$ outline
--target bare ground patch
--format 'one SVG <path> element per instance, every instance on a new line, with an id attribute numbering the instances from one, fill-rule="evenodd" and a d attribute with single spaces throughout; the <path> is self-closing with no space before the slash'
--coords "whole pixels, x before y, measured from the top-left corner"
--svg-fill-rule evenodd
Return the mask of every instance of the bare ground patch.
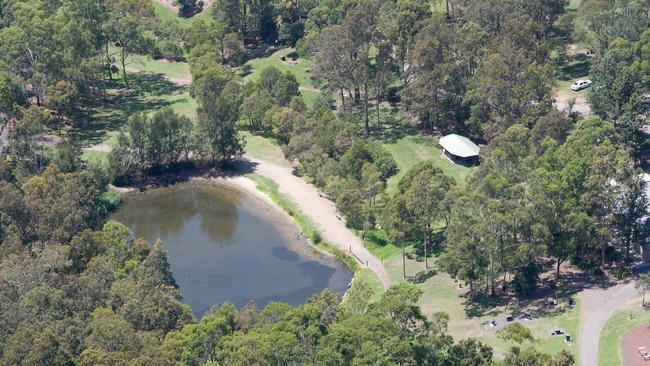
<path id="1" fill-rule="evenodd" d="M 638 366 L 649 365 L 650 361 L 645 361 L 639 352 L 639 347 L 644 347 L 645 352 L 650 352 L 650 324 L 645 323 L 635 327 L 623 337 L 620 346 L 620 352 L 622 359 L 622 364 L 625 366 Z"/>

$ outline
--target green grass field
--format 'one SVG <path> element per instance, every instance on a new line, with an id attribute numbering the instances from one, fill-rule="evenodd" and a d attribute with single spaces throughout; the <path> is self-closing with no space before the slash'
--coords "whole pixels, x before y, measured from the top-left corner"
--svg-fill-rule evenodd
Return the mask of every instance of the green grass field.
<path id="1" fill-rule="evenodd" d="M 282 150 L 279 145 L 275 144 L 274 142 L 267 138 L 255 135 L 247 131 L 241 131 L 240 134 L 243 138 L 245 142 L 245 152 L 254 158 L 268 161 L 280 166 L 286 167 L 290 167 L 290 163 L 285 159 Z"/>
<path id="2" fill-rule="evenodd" d="M 362 280 L 368 284 L 373 294 L 370 300 L 371 303 L 378 301 L 383 293 L 385 292 L 382 284 L 380 279 L 376 275 L 373 271 L 367 268 L 361 268 L 355 276 L 357 280 Z"/>
<path id="3" fill-rule="evenodd" d="M 189 63 L 184 62 L 176 62 L 164 60 L 163 59 L 157 60 L 145 55 L 131 54 L 133 55 L 127 55 L 126 59 L 127 71 L 157 75 L 168 78 L 172 81 L 182 81 L 182 84 L 187 84 L 191 83 L 191 75 Z M 121 65 L 119 65 L 120 59 L 119 49 L 116 47 L 111 47 L 110 50 L 111 56 L 116 62 L 116 66 L 120 67 L 120 72 L 115 77 L 121 77 Z"/>
<path id="4" fill-rule="evenodd" d="M 393 156 L 396 161 L 399 168 L 399 172 L 388 180 L 387 189 L 390 194 L 397 192 L 397 184 L 410 168 L 422 161 L 431 161 L 437 166 L 441 168 L 444 173 L 454 178 L 460 186 L 465 186 L 469 177 L 475 172 L 477 168 L 469 168 L 455 164 L 442 155 L 440 146 L 438 144 L 438 137 L 415 135 L 401 138 L 394 142 L 384 144 L 384 146 Z"/>
<path id="5" fill-rule="evenodd" d="M 650 310 L 647 308 L 641 308 L 638 302 L 625 309 L 619 311 L 609 318 L 602 330 L 599 343 L 599 365 L 606 366 L 616 366 L 621 365 L 620 346 L 623 336 L 639 324 L 650 322 Z"/>
<path id="6" fill-rule="evenodd" d="M 70 129 L 63 132 L 75 137 L 81 145 L 105 144 L 114 147 L 117 133 L 128 121 L 131 116 L 137 113 L 152 113 L 165 107 L 169 107 L 180 113 L 194 118 L 196 111 L 196 101 L 190 97 L 189 92 L 186 87 L 179 86 L 158 75 L 135 73 L 128 73 L 131 89 L 126 91 L 122 79 L 114 80 L 108 88 L 106 102 L 97 109 L 92 119 L 86 123 Z M 84 158 L 89 161 L 104 161 L 107 155 L 103 152 L 93 151 L 84 151 Z"/>
<path id="7" fill-rule="evenodd" d="M 177 22 L 182 26 L 188 26 L 194 21 L 198 19 L 202 19 L 209 24 L 213 21 L 208 12 L 204 11 L 194 16 L 195 17 L 186 18 L 178 16 L 178 14 L 170 9 L 158 3 L 154 3 L 154 9 L 157 15 L 163 20 L 172 20 Z"/>
<path id="8" fill-rule="evenodd" d="M 176 62 L 164 60 L 156 60 L 148 56 L 136 55 L 127 57 L 127 68 L 146 73 L 159 74 L 169 78 L 172 80 L 178 80 L 187 81 L 185 84 L 191 83 L 191 73 L 189 64 L 185 62 Z"/>
<path id="9" fill-rule="evenodd" d="M 419 304 L 425 314 L 429 316 L 438 311 L 444 311 L 450 315 L 449 332 L 456 340 L 473 337 L 493 347 L 497 356 L 503 355 L 508 349 L 508 344 L 497 337 L 494 331 L 485 329 L 481 322 L 494 319 L 503 319 L 508 314 L 524 310 L 535 315 L 535 320 L 526 324 L 538 341 L 536 346 L 540 351 L 554 354 L 565 348 L 577 357 L 577 343 L 565 343 L 563 337 L 550 336 L 549 329 L 559 326 L 574 337 L 578 336 L 579 302 L 572 308 L 559 308 L 551 312 L 523 303 L 480 303 L 467 301 L 466 288 L 462 288 L 447 273 L 440 271 L 437 257 L 430 258 L 428 269 L 422 259 L 406 259 L 406 277 L 404 279 L 401 249 L 389 243 L 381 230 L 365 237 L 365 245 L 372 253 L 381 258 L 393 284 L 411 282 L 423 291 Z M 414 248 L 408 247 L 406 252 L 412 252 Z"/>
<path id="10" fill-rule="evenodd" d="M 131 89 L 126 91 L 121 72 L 113 75 L 113 80 L 108 85 L 106 102 L 96 110 L 92 120 L 87 124 L 74 128 L 66 132 L 76 137 L 82 145 L 106 144 L 113 147 L 117 133 L 134 113 L 152 113 L 164 107 L 169 107 L 180 113 L 190 117 L 196 117 L 196 101 L 190 97 L 188 87 L 179 84 L 191 83 L 191 75 L 189 65 L 183 62 L 170 62 L 163 60 L 155 60 L 147 56 L 137 55 L 129 55 L 127 59 L 127 76 Z M 105 161 L 106 153 L 94 151 L 84 151 L 84 157 L 89 161 Z M 117 59 L 119 50 L 114 47 L 111 52 Z"/>
<path id="11" fill-rule="evenodd" d="M 245 67 L 250 68 L 251 72 L 243 76 L 243 81 L 255 81 L 259 79 L 261 70 L 269 66 L 273 66 L 284 72 L 289 71 L 295 76 L 300 86 L 300 91 L 307 105 L 311 105 L 320 93 L 314 86 L 311 79 L 310 68 L 310 64 L 309 60 L 298 58 L 297 64 L 293 65 L 286 61 L 282 61 L 281 57 L 286 56 L 295 50 L 291 48 L 284 48 L 272 53 L 270 56 L 254 59 L 247 62 Z"/>

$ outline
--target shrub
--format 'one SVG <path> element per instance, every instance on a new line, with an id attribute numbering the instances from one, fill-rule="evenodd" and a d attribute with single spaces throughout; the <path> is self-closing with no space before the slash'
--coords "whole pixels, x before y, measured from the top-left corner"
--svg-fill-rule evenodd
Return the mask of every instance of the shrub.
<path id="1" fill-rule="evenodd" d="M 539 274 L 541 273 L 542 269 L 540 264 L 534 261 L 519 269 L 516 273 L 512 283 L 513 288 L 516 293 L 521 296 L 526 296 L 532 294 L 537 288 L 537 284 L 539 280 Z"/>
<path id="2" fill-rule="evenodd" d="M 631 272 L 629 268 L 621 261 L 616 264 L 612 271 L 612 275 L 617 279 L 622 280 L 628 278 L 631 274 Z"/>
<path id="3" fill-rule="evenodd" d="M 122 200 L 123 196 L 121 192 L 115 190 L 109 189 L 100 196 L 99 201 L 100 211 L 105 214 L 106 214 L 114 210 L 118 207 Z"/>
<path id="4" fill-rule="evenodd" d="M 381 173 L 383 179 L 386 179 L 393 175 L 397 173 L 398 167 L 391 153 L 382 146 L 380 142 L 372 140 L 368 144 L 368 149 L 372 158 L 373 163 L 375 164 Z"/>

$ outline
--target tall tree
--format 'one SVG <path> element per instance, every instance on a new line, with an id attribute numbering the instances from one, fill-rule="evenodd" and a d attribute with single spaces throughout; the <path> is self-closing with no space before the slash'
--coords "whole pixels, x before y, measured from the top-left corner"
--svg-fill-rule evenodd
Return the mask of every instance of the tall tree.
<path id="1" fill-rule="evenodd" d="M 236 125 L 239 115 L 239 108 L 241 104 L 241 96 L 240 85 L 234 78 L 232 72 L 222 66 L 215 65 L 205 72 L 197 84 L 197 97 L 199 105 L 197 112 L 197 143 L 201 156 L 209 157 L 213 163 L 222 164 L 238 157 L 243 153 L 243 143 L 237 133 Z"/>
<path id="2" fill-rule="evenodd" d="M 646 274 L 641 274 L 637 280 L 635 282 L 635 287 L 638 291 L 640 293 L 643 295 L 642 300 L 642 306 L 645 306 L 645 296 L 649 289 L 650 291 L 650 277 Z"/>
<path id="3" fill-rule="evenodd" d="M 490 140 L 515 123 L 531 126 L 537 118 L 548 113 L 552 108 L 551 92 L 554 81 L 552 71 L 548 65 L 541 64 L 524 49 L 517 47 L 511 40 L 504 38 L 496 44 L 491 52 L 487 54 L 473 78 L 469 95 L 472 106 L 472 122 L 480 125 L 486 138 Z"/>
<path id="4" fill-rule="evenodd" d="M 461 123 L 467 118 L 468 111 L 464 103 L 467 76 L 462 62 L 457 56 L 456 45 L 456 33 L 441 15 L 437 15 L 421 23 L 422 29 L 418 32 L 408 60 L 409 65 L 413 70 L 413 81 L 409 83 L 403 93 L 406 106 L 418 115 L 423 123 L 423 127 L 428 130 L 439 129 L 446 131 L 450 131 L 462 129 Z"/>
<path id="5" fill-rule="evenodd" d="M 404 85 L 408 85 L 411 79 L 412 71 L 411 73 L 412 66 L 407 57 L 415 45 L 416 35 L 422 26 L 421 22 L 431 16 L 431 10 L 430 3 L 414 0 L 397 0 L 394 5 L 389 3 L 382 15 L 382 27 L 385 28 L 392 44 L 395 45 L 395 56 L 400 67 L 400 72 Z"/>
<path id="6" fill-rule="evenodd" d="M 127 56 L 134 53 L 146 53 L 151 47 L 152 41 L 146 33 L 147 24 L 154 16 L 154 9 L 151 0 L 116 0 L 108 3 L 109 19 L 106 25 L 106 30 L 109 39 L 117 45 L 120 49 L 120 64 L 122 69 L 123 79 L 126 88 L 129 89 L 130 85 L 127 77 L 126 64 Z"/>

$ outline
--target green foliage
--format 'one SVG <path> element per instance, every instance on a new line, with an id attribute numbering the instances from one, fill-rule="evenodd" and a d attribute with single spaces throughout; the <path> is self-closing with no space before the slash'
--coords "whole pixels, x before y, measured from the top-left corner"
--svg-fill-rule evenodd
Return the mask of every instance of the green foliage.
<path id="1" fill-rule="evenodd" d="M 642 126 L 647 120 L 648 107 L 641 97 L 650 87 L 650 75 L 642 66 L 645 55 L 642 50 L 647 47 L 650 32 L 646 31 L 643 38 L 635 43 L 622 39 L 616 39 L 611 42 L 608 49 L 602 56 L 597 58 L 592 70 L 593 85 L 588 91 L 587 95 L 591 106 L 596 114 L 605 119 L 612 121 L 626 146 L 635 158 L 643 158 L 646 153 L 643 148 L 646 138 L 642 130 Z"/>
<path id="2" fill-rule="evenodd" d="M 517 294 L 521 296 L 525 296 L 533 294 L 537 287 L 539 280 L 539 275 L 543 269 L 539 263 L 532 261 L 534 262 L 529 263 L 516 271 L 515 276 L 512 282 L 513 289 Z"/>
<path id="3" fill-rule="evenodd" d="M 189 154 L 197 152 L 191 140 L 194 128 L 192 121 L 188 118 L 178 114 L 168 107 L 157 112 L 150 117 L 143 114 L 136 114 L 129 121 L 127 128 L 128 134 L 121 132 L 117 139 L 117 146 L 109 155 L 109 166 L 115 181 L 122 183 L 127 183 L 131 180 L 135 180 L 143 176 L 150 171 L 159 171 L 174 168 L 182 162 L 187 162 Z"/>
<path id="4" fill-rule="evenodd" d="M 397 172 L 397 164 L 391 153 L 386 150 L 379 141 L 373 140 L 367 143 L 367 147 L 370 153 L 372 159 L 372 163 L 377 166 L 383 178 L 387 179 L 392 176 Z"/>
<path id="5" fill-rule="evenodd" d="M 637 40 L 642 33 L 647 30 L 648 14 L 649 7 L 647 3 L 643 2 L 620 3 L 612 1 L 603 1 L 587 0 L 580 2 L 578 13 L 581 20 L 586 23 L 586 27 L 580 29 L 580 36 L 586 41 L 604 50 L 609 45 L 611 41 L 617 38 L 623 38 L 632 41 Z M 616 16 L 616 14 L 626 14 L 623 16 Z"/>
<path id="6" fill-rule="evenodd" d="M 6 73 L 0 73 L 0 112 L 7 115 L 2 118 L 3 122 L 8 118 L 19 115 L 21 111 L 21 107 L 23 107 L 27 104 L 27 100 L 25 94 L 17 80 L 10 74 Z"/>
<path id="7" fill-rule="evenodd" d="M 287 106 L 293 97 L 299 95 L 298 89 L 299 85 L 294 74 L 288 71 L 282 72 L 273 66 L 268 66 L 261 70 L 258 82 L 261 88 L 269 92 L 275 100 L 276 104 Z"/>
<path id="8" fill-rule="evenodd" d="M 488 140 L 493 138 L 502 133 L 509 127 L 516 123 L 531 126 L 540 117 L 551 111 L 551 91 L 554 83 L 552 69 L 542 61 L 536 60 L 536 53 L 530 54 L 528 50 L 521 48 L 511 40 L 505 39 L 496 45 L 485 57 L 473 78 L 469 97 L 473 103 L 471 113 L 472 122 L 478 125 Z"/>
<path id="9" fill-rule="evenodd" d="M 122 70 L 123 81 L 128 90 L 130 86 L 126 70 L 126 56 L 133 53 L 146 53 L 153 48 L 153 41 L 145 31 L 148 22 L 152 20 L 154 13 L 152 2 L 143 2 L 135 0 L 122 0 L 120 1 L 112 2 L 108 8 L 108 21 L 106 25 L 107 35 L 109 39 L 120 47 L 120 63 Z"/>
<path id="10" fill-rule="evenodd" d="M 201 0 L 174 0 L 173 4 L 179 7 L 179 14 L 185 17 L 189 17 L 201 12 L 203 9 L 204 2 Z"/>
<path id="11" fill-rule="evenodd" d="M 495 292 L 497 278 L 507 272 L 515 275 L 512 285 L 518 293 L 524 295 L 534 292 L 540 270 L 536 262 L 542 249 L 556 260 L 556 276 L 560 277 L 560 265 L 568 259 L 585 268 L 599 268 L 606 263 L 608 247 L 614 243 L 628 251 L 640 242 L 637 235 L 642 231 L 642 212 L 637 210 L 648 206 L 638 193 L 638 173 L 633 173 L 628 155 L 623 149 L 615 147 L 617 138 L 613 126 L 597 117 L 592 117 L 579 122 L 573 131 L 566 138 L 567 125 L 560 118 L 556 127 L 534 128 L 534 136 L 525 126 L 515 125 L 491 141 L 488 147 L 489 152 L 471 183 L 469 192 L 451 195 L 443 266 L 452 276 L 468 283 L 473 291 L 475 282 L 488 281 L 491 293 Z M 537 123 L 545 123 L 558 117 L 548 116 Z M 623 220 L 621 212 L 628 214 Z"/>
<path id="12" fill-rule="evenodd" d="M 517 344 L 522 344 L 525 342 L 535 342 L 536 340 L 529 329 L 524 326 L 520 323 L 515 322 L 497 332 L 498 337 L 507 341 L 513 342 Z"/>

